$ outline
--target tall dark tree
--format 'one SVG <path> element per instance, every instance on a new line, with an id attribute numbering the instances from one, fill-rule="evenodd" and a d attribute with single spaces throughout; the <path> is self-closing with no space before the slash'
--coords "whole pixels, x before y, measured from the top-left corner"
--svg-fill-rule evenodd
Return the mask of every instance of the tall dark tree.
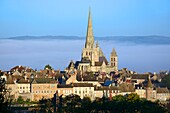
<path id="1" fill-rule="evenodd" d="M 5 113 L 11 113 L 12 111 L 11 112 L 10 107 L 11 99 L 9 98 L 9 94 L 10 94 L 8 90 L 6 89 L 5 84 L 5 80 L 6 79 L 2 78 L 3 73 L 1 71 L 0 74 L 0 112 Z"/>
<path id="2" fill-rule="evenodd" d="M 166 88 L 170 89 L 170 81 L 169 83 L 170 79 L 170 74 L 166 75 L 162 80 L 161 83 L 162 85 L 168 87 Z"/>
<path id="3" fill-rule="evenodd" d="M 52 66 L 51 67 L 48 63 L 46 66 L 45 64 L 44 70 L 47 69 L 52 70 L 53 69 Z"/>

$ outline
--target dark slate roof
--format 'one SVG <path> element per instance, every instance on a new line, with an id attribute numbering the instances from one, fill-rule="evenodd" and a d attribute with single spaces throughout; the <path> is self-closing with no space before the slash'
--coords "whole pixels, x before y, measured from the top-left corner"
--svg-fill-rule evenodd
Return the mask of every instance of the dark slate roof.
<path id="1" fill-rule="evenodd" d="M 71 60 L 68 66 L 68 69 L 72 68 L 70 67 L 75 67 L 75 65 L 73 61 Z"/>
<path id="2" fill-rule="evenodd" d="M 101 87 L 96 87 L 95 90 L 120 90 L 118 87 L 114 86 L 109 87 L 105 86 Z"/>
<path id="3" fill-rule="evenodd" d="M 105 56 L 101 56 L 103 57 L 99 57 L 99 62 L 103 63 L 104 62 L 105 62 L 107 66 L 108 64 L 108 62 Z"/>
<path id="4" fill-rule="evenodd" d="M 18 83 L 19 84 L 29 84 L 30 82 L 31 81 L 23 78 L 19 80 Z"/>
<path id="5" fill-rule="evenodd" d="M 169 91 L 167 87 L 165 88 L 157 88 L 157 93 L 169 93 Z"/>
<path id="6" fill-rule="evenodd" d="M 76 61 L 75 66 L 75 68 L 78 68 L 78 65 L 81 63 L 89 63 L 90 64 L 92 62 L 88 61 Z"/>
<path id="7" fill-rule="evenodd" d="M 131 76 L 132 78 L 130 79 L 143 79 L 147 80 L 149 75 L 147 74 L 132 74 Z"/>
<path id="8" fill-rule="evenodd" d="M 93 87 L 93 84 L 91 83 L 73 83 L 73 86 L 76 87 Z"/>
<path id="9" fill-rule="evenodd" d="M 69 84 L 70 85 L 64 84 L 59 84 L 58 83 L 57 88 L 73 88 L 73 86 Z"/>
<path id="10" fill-rule="evenodd" d="M 60 71 L 60 74 L 66 74 L 66 71 Z"/>
<path id="11" fill-rule="evenodd" d="M 32 82 L 32 84 L 36 84 L 49 83 L 56 83 L 56 80 L 48 78 L 35 78 Z"/>

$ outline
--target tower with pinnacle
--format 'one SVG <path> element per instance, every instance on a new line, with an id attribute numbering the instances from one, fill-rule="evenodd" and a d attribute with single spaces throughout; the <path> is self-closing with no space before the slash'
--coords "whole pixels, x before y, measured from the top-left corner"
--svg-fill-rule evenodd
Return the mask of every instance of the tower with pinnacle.
<path id="1" fill-rule="evenodd" d="M 110 65 L 111 67 L 115 67 L 117 71 L 118 69 L 118 57 L 115 49 L 113 47 L 110 57 Z"/>
<path id="2" fill-rule="evenodd" d="M 95 46 L 94 42 L 93 29 L 92 25 L 91 10 L 90 8 L 89 10 L 88 23 L 87 27 L 87 31 L 86 38 L 85 47 L 83 48 L 82 55 L 82 59 L 89 60 L 91 63 L 91 65 L 95 65 L 96 64 L 94 63 L 99 61 L 99 52 L 98 41 Z"/>
<path id="3" fill-rule="evenodd" d="M 91 9 L 89 9 L 88 20 L 87 28 L 86 39 L 85 45 L 83 49 L 82 48 L 81 61 L 76 61 L 74 67 L 80 71 L 82 72 L 80 73 L 89 72 L 103 72 L 110 73 L 112 71 L 118 71 L 118 57 L 115 49 L 112 50 L 110 57 L 110 64 L 107 60 L 102 50 L 99 45 L 98 41 L 95 43 L 93 32 L 92 19 Z"/>

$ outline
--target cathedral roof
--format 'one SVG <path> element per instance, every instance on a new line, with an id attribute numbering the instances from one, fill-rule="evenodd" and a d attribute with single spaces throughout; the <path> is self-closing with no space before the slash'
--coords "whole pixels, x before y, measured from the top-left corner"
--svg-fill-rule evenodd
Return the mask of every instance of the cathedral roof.
<path id="1" fill-rule="evenodd" d="M 74 68 L 74 61 L 73 63 L 72 59 L 68 66 L 68 69 L 72 68 L 70 67 Z"/>
<path id="2" fill-rule="evenodd" d="M 108 62 L 105 56 L 101 56 L 103 57 L 99 57 L 99 62 L 103 63 L 104 61 L 107 66 L 108 64 Z"/>

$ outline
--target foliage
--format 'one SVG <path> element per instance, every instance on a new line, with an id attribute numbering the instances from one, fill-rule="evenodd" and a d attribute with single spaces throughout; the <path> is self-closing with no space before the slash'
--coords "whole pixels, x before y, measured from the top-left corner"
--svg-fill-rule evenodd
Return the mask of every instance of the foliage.
<path id="1" fill-rule="evenodd" d="M 10 105 L 11 101 L 10 97 L 9 92 L 5 87 L 5 79 L 2 78 L 1 75 L 2 77 L 2 72 L 0 72 L 0 112 L 5 113 L 11 113 L 12 111 L 10 109 Z"/>
<path id="2" fill-rule="evenodd" d="M 167 86 L 168 89 L 170 89 L 170 81 L 169 83 L 170 79 L 170 74 L 168 75 L 167 75 L 162 79 L 161 83 L 162 85 Z"/>
<path id="3" fill-rule="evenodd" d="M 40 107 L 39 113 L 52 113 L 53 112 L 52 99 L 45 99 L 43 98 L 39 101 Z"/>
<path id="4" fill-rule="evenodd" d="M 24 103 L 24 101 L 22 97 L 20 95 L 17 100 L 18 103 L 20 104 Z"/>
<path id="5" fill-rule="evenodd" d="M 51 67 L 48 63 L 44 68 L 44 70 L 47 69 L 52 70 L 53 69 L 52 66 Z"/>
<path id="6" fill-rule="evenodd" d="M 58 107 L 60 106 L 62 110 L 57 109 L 57 113 L 166 113 L 167 111 L 164 107 L 155 102 L 148 101 L 145 99 L 140 99 L 138 95 L 134 94 L 124 95 L 126 96 L 118 95 L 114 97 L 113 96 L 113 100 L 109 100 L 109 99 L 104 97 L 102 98 L 96 98 L 96 100 L 92 101 L 91 102 L 90 98 L 86 97 L 82 99 L 77 95 L 70 94 L 62 99 L 57 99 L 60 100 L 58 101 L 56 107 Z M 43 112 L 44 113 L 49 113 L 53 112 L 54 107 L 52 103 L 53 101 L 50 99 L 42 99 L 40 102 L 40 108 L 38 112 L 39 113 Z M 58 97 L 60 98 L 62 96 Z M 61 107 L 60 105 L 61 103 Z"/>

